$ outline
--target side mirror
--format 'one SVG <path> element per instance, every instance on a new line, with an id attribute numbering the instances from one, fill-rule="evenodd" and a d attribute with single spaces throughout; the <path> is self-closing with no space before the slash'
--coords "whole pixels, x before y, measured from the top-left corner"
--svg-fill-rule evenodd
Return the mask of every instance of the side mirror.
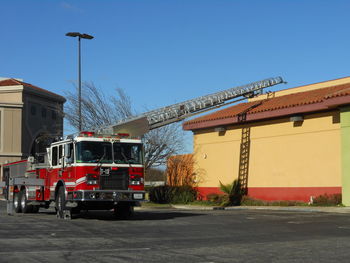
<path id="1" fill-rule="evenodd" d="M 72 162 L 70 158 L 65 157 L 64 160 L 65 164 L 70 164 L 68 165 L 72 164 Z"/>
<path id="2" fill-rule="evenodd" d="M 34 163 L 35 160 L 33 156 L 29 156 L 27 160 L 29 163 Z"/>

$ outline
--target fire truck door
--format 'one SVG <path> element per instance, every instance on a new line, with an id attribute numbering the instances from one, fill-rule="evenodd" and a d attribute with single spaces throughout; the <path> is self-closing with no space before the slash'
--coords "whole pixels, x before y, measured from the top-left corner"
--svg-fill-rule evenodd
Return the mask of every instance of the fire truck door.
<path id="1" fill-rule="evenodd" d="M 59 171 L 58 153 L 59 146 L 52 146 L 51 149 L 51 163 L 49 171 L 50 185 L 53 184 L 59 180 L 58 169 Z"/>
<path id="2" fill-rule="evenodd" d="M 74 158 L 73 143 L 69 143 L 64 145 L 63 153 L 63 157 L 61 160 L 62 168 L 62 177 L 67 178 L 69 181 L 74 180 L 75 180 L 73 172 L 73 168 L 72 164 L 74 163 Z"/>

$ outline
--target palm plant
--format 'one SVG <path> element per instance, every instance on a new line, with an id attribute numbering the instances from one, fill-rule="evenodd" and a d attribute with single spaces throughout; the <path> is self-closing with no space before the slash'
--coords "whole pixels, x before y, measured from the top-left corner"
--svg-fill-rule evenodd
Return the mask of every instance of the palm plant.
<path id="1" fill-rule="evenodd" d="M 227 184 L 223 184 L 220 180 L 219 182 L 221 191 L 225 193 L 226 199 L 225 197 L 222 203 L 223 206 L 237 206 L 241 204 L 242 197 L 244 192 L 243 192 L 241 184 L 239 180 L 237 179 L 236 179 L 231 183 Z"/>

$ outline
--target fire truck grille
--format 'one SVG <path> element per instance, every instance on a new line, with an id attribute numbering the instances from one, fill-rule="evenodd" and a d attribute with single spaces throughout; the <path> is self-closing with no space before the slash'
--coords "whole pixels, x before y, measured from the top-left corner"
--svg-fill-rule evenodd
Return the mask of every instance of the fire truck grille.
<path id="1" fill-rule="evenodd" d="M 119 168 L 119 169 L 115 171 L 111 170 L 109 176 L 100 176 L 100 189 L 103 190 L 127 190 L 128 188 L 129 181 L 128 174 L 128 168 Z"/>

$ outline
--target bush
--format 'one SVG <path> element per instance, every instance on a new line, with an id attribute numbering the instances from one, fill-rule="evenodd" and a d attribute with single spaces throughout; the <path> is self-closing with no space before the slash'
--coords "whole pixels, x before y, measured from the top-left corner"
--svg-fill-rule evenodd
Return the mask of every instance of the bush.
<path id="1" fill-rule="evenodd" d="M 177 203 L 186 204 L 195 201 L 197 196 L 197 191 L 193 188 L 190 186 L 176 186 L 171 188 L 173 188 L 172 194 L 171 203 Z"/>
<path id="2" fill-rule="evenodd" d="M 224 204 L 228 202 L 228 195 L 224 195 L 215 193 L 211 193 L 206 196 L 207 201 L 215 205 L 220 205 Z"/>
<path id="3" fill-rule="evenodd" d="M 149 198 L 151 202 L 162 204 L 170 203 L 172 195 L 172 188 L 166 185 L 162 186 L 151 187 L 149 190 Z"/>
<path id="4" fill-rule="evenodd" d="M 193 188 L 190 186 L 170 186 L 164 185 L 166 186 L 158 186 L 150 188 L 149 193 L 149 197 L 151 202 L 163 204 L 168 203 L 181 203 L 186 204 L 195 201 L 197 196 L 197 191 Z"/>
<path id="5" fill-rule="evenodd" d="M 213 203 L 218 203 L 220 199 L 220 195 L 215 193 L 211 193 L 206 196 L 206 200 Z"/>
<path id="6" fill-rule="evenodd" d="M 248 196 L 243 196 L 241 201 L 241 205 L 248 206 L 265 206 L 267 202 L 257 199 L 252 198 Z"/>
<path id="7" fill-rule="evenodd" d="M 243 191 L 242 186 L 239 180 L 235 179 L 232 185 L 232 189 L 229 195 L 229 205 L 236 206 L 242 205 L 241 204 L 241 202 L 243 195 L 244 192 Z"/>
<path id="8" fill-rule="evenodd" d="M 239 180 L 237 179 L 233 181 L 233 183 L 225 185 L 220 182 L 220 188 L 224 193 L 225 191 L 226 195 L 225 194 L 221 203 L 222 206 L 239 206 L 241 203 L 242 197 L 244 192 L 242 188 L 242 186 Z"/>
<path id="9" fill-rule="evenodd" d="M 340 194 L 324 194 L 318 196 L 313 199 L 313 205 L 318 206 L 332 206 L 341 205 L 342 203 L 342 195 Z"/>
<path id="10" fill-rule="evenodd" d="M 241 204 L 247 206 L 306 206 L 307 204 L 303 202 L 297 201 L 288 200 L 272 201 L 266 201 L 252 198 L 248 196 L 244 196 L 243 195 Z"/>

